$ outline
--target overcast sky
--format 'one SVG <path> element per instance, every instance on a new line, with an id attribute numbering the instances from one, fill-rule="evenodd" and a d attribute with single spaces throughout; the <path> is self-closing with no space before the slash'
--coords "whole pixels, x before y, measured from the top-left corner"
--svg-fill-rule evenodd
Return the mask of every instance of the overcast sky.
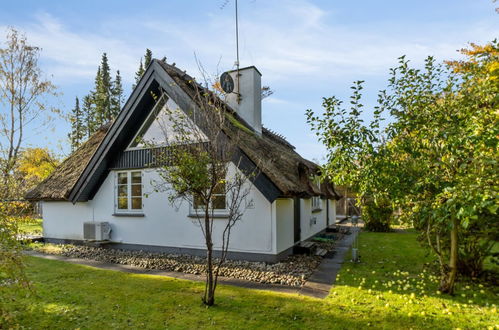
<path id="1" fill-rule="evenodd" d="M 377 90 L 385 88 L 388 70 L 396 64 L 398 56 L 405 55 L 419 66 L 427 55 L 432 55 L 441 60 L 459 57 L 456 51 L 466 46 L 468 42 L 484 43 L 499 36 L 498 14 L 493 9 L 499 5 L 491 0 L 347 1 L 287 1 L 239 0 L 240 26 L 240 66 L 255 65 L 262 73 L 262 84 L 271 86 L 275 93 L 263 102 L 263 125 L 285 135 L 305 158 L 321 160 L 325 150 L 316 140 L 305 121 L 305 109 L 321 110 L 321 97 L 335 95 L 345 100 L 349 95 L 349 88 L 354 80 L 366 80 L 366 102 L 369 106 L 375 98 Z M 25 32 L 31 44 L 42 47 L 41 64 L 45 73 L 50 76 L 62 94 L 53 104 L 67 112 L 73 106 L 75 96 L 83 97 L 92 87 L 95 74 L 102 53 L 107 52 L 112 70 L 121 70 L 128 97 L 138 63 L 146 48 L 150 48 L 156 58 L 166 58 L 194 76 L 199 75 L 195 59 L 195 55 L 208 72 L 214 73 L 232 69 L 235 61 L 234 0 L 106 1 L 18 1 L 2 1 L 0 12 L 0 31 L 5 31 L 9 25 Z M 67 137 L 70 124 L 58 119 L 51 128 L 28 136 L 28 143 L 33 146 L 47 146 L 63 156 L 69 152 Z"/>

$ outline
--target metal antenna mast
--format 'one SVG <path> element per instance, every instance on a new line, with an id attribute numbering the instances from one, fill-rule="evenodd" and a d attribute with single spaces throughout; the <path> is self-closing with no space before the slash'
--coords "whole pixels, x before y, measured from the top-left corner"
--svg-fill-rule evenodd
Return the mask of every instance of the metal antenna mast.
<path id="1" fill-rule="evenodd" d="M 235 61 L 236 67 L 236 74 L 237 94 L 237 102 L 240 103 L 240 80 L 239 67 L 240 69 L 239 60 L 239 45 L 238 24 L 238 0 L 235 0 L 235 22 L 236 42 L 236 63 Z"/>

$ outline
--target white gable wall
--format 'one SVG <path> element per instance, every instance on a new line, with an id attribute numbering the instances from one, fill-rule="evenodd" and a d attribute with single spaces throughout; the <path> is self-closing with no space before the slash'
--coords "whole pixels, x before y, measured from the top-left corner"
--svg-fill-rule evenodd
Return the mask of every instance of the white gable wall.
<path id="1" fill-rule="evenodd" d="M 48 238 L 70 239 L 83 240 L 83 223 L 87 221 L 106 221 L 110 223 L 112 228 L 112 241 L 130 244 L 205 249 L 204 240 L 196 219 L 188 217 L 189 211 L 189 205 L 185 202 L 174 208 L 169 202 L 167 193 L 153 192 L 152 181 L 160 179 L 158 173 L 154 170 L 144 170 L 143 181 L 143 191 L 150 194 L 148 198 L 143 197 L 143 209 L 144 217 L 121 217 L 113 216 L 114 210 L 114 196 L 115 172 L 110 172 L 92 201 L 74 204 L 67 202 L 43 202 L 44 236 Z M 253 207 L 246 210 L 242 219 L 233 227 L 229 250 L 236 252 L 275 254 L 275 208 L 253 185 L 248 200 L 253 200 Z M 221 232 L 225 226 L 226 220 L 222 219 L 215 219 L 214 239 L 221 237 Z M 221 245 L 217 241 L 215 247 Z"/>

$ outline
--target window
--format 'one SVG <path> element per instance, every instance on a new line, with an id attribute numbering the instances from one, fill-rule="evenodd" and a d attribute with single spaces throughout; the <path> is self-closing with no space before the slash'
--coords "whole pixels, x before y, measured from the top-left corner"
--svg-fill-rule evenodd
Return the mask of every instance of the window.
<path id="1" fill-rule="evenodd" d="M 126 171 L 124 172 L 117 172 L 116 190 L 117 194 L 116 199 L 116 212 L 137 212 L 142 211 L 142 175 L 141 171 Z"/>
<path id="2" fill-rule="evenodd" d="M 227 207 L 226 202 L 227 204 L 226 197 L 226 184 L 225 180 L 221 180 L 215 187 L 213 192 L 211 201 L 210 205 L 210 209 L 213 209 L 217 213 L 224 213 Z M 203 201 L 198 196 L 194 196 L 193 205 L 194 212 L 198 211 L 204 207 Z M 223 175 L 219 175 L 224 178 L 226 174 L 225 171 L 225 167 L 221 166 L 220 170 Z"/>
<path id="3" fill-rule="evenodd" d="M 320 196 L 315 196 L 313 197 L 312 198 L 312 211 L 316 211 L 321 210 L 322 206 L 321 204 L 321 200 Z"/>
<path id="4" fill-rule="evenodd" d="M 213 194 L 212 193 L 211 207 L 209 207 L 215 210 L 225 210 L 226 208 L 226 194 L 225 190 L 226 188 L 225 183 L 219 183 L 215 188 Z M 205 206 L 203 202 L 199 197 L 195 196 L 194 199 L 194 204 L 193 206 L 195 210 L 198 210 Z"/>

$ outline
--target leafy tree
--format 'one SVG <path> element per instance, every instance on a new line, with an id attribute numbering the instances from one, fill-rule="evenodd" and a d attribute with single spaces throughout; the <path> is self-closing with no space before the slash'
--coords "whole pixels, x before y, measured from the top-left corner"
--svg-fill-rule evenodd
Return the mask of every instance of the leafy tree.
<path id="1" fill-rule="evenodd" d="M 388 201 L 397 209 L 401 219 L 412 222 L 421 232 L 439 260 L 441 277 L 440 291 L 452 294 L 460 264 L 464 273 L 479 274 L 483 260 L 499 237 L 499 225 L 497 221 L 499 174 L 497 170 L 499 126 L 497 112 L 498 103 L 499 65 L 498 45 L 495 41 L 483 47 L 472 45 L 473 50 L 463 50 L 468 60 L 438 65 L 431 56 L 427 59 L 423 70 L 410 67 L 408 61 L 402 56 L 397 68 L 391 70 L 389 92 L 381 91 L 374 112 L 374 120 L 368 125 L 364 125 L 360 116 L 361 83 L 355 84 L 349 113 L 341 107 L 341 102 L 333 97 L 324 99 L 325 114 L 317 115 L 309 109 L 308 117 L 313 129 L 329 150 L 329 160 L 324 172 L 341 183 L 352 183 L 361 195 L 367 196 L 376 203 Z M 381 129 L 382 113 L 391 121 Z"/>
<path id="2" fill-rule="evenodd" d="M 156 184 L 156 191 L 168 191 L 170 202 L 188 202 L 194 210 L 194 223 L 198 225 L 205 239 L 206 251 L 206 284 L 202 302 L 209 306 L 214 304 L 219 271 L 227 257 L 230 240 L 231 229 L 241 218 L 245 209 L 245 202 L 250 188 L 245 183 L 250 173 L 243 174 L 237 168 L 236 153 L 238 137 L 236 131 L 228 135 L 230 124 L 227 109 L 221 99 L 205 88 L 200 88 L 194 80 L 191 85 L 196 91 L 194 97 L 200 108 L 184 114 L 183 110 L 158 106 L 167 113 L 168 120 L 160 126 L 164 128 L 164 135 L 169 147 L 158 158 L 163 165 L 159 170 L 160 179 Z M 224 219 L 214 220 L 220 209 L 224 209 Z M 151 147 L 158 147 L 153 141 L 143 141 Z M 164 95 L 158 102 L 164 101 L 168 96 Z M 214 259 L 217 252 L 219 259 Z M 195 110 L 196 116 L 191 115 Z"/>
<path id="3" fill-rule="evenodd" d="M 80 109 L 79 100 L 77 96 L 75 99 L 75 106 L 72 110 L 70 118 L 71 126 L 71 131 L 68 135 L 71 143 L 71 150 L 73 151 L 77 149 L 83 142 L 85 138 L 85 134 L 87 130 L 85 123 L 84 113 L 83 113 L 81 107 Z"/>
<path id="4" fill-rule="evenodd" d="M 59 160 L 46 148 L 28 148 L 23 151 L 20 158 L 16 171 L 20 173 L 25 180 L 35 182 L 34 186 L 49 176 L 57 166 L 59 164 Z"/>
<path id="5" fill-rule="evenodd" d="M 44 76 L 38 65 L 38 60 L 40 52 L 40 48 L 28 44 L 26 36 L 11 28 L 7 32 L 6 48 L 0 48 L 0 150 L 1 157 L 0 162 L 0 170 L 2 177 L 0 192 L 0 198 L 13 198 L 9 191 L 9 186 L 12 182 L 12 176 L 25 140 L 26 129 L 36 129 L 32 124 L 42 122 L 41 126 L 51 119 L 51 113 L 58 112 L 52 108 L 48 108 L 44 102 L 46 96 L 55 95 L 55 87 L 51 82 L 42 78 Z"/>

